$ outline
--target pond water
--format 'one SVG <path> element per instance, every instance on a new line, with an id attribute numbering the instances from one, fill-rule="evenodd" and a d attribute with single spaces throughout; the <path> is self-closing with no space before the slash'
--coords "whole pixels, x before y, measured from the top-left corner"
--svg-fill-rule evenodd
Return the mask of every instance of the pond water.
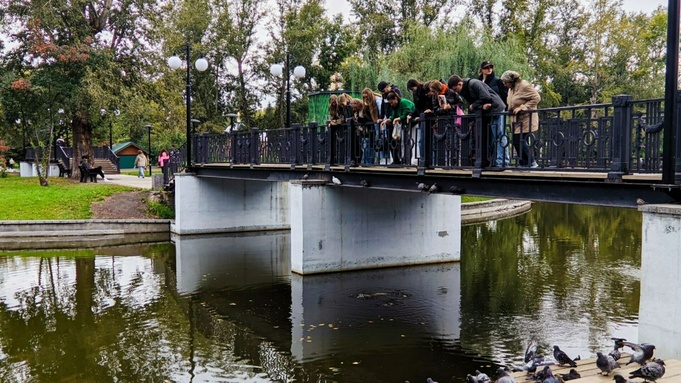
<path id="1" fill-rule="evenodd" d="M 520 364 L 528 339 L 535 337 L 546 354 L 555 343 L 572 356 L 591 357 L 610 346 L 612 336 L 637 341 L 640 287 L 641 217 L 637 210 L 537 203 L 527 215 L 462 228 L 462 262 L 456 263 L 300 277 L 290 273 L 289 258 L 290 237 L 287 232 L 234 236 L 181 237 L 173 243 L 73 251 L 0 253 L 0 382 L 292 382 L 424 382 L 428 376 L 439 382 L 464 382 L 466 374 L 479 369 L 491 374 L 498 365 Z"/>

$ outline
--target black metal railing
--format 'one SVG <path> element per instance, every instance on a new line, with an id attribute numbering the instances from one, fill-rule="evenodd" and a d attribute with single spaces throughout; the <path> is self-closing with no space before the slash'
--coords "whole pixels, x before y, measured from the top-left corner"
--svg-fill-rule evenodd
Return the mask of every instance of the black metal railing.
<path id="1" fill-rule="evenodd" d="M 629 173 L 661 173 L 662 143 L 663 99 L 633 101 L 630 96 L 615 96 L 612 103 L 542 109 L 526 113 L 529 117 L 523 122 L 513 122 L 509 113 L 503 113 L 503 133 L 496 138 L 490 132 L 499 116 L 465 115 L 435 116 L 422 114 L 418 123 L 411 126 L 404 125 L 396 129 L 390 125 L 383 127 L 373 123 L 357 124 L 351 118 L 341 125 L 295 125 L 287 129 L 239 131 L 219 134 L 203 134 L 195 136 L 194 163 L 199 164 L 222 163 L 255 165 L 260 164 L 316 165 L 354 167 L 365 166 L 417 167 L 420 172 L 433 168 L 456 169 L 483 170 L 494 165 L 498 147 L 503 149 L 510 160 L 508 167 L 513 168 L 532 165 L 520 156 L 518 143 L 525 142 L 538 166 L 537 170 L 547 169 L 573 171 L 606 172 L 614 181 Z M 529 129 L 534 121 L 538 126 L 538 130 Z"/>

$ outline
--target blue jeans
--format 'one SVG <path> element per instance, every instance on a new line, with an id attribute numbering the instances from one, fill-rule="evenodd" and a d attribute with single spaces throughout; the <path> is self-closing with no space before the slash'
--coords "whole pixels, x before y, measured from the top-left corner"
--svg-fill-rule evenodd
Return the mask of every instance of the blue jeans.
<path id="1" fill-rule="evenodd" d="M 138 166 L 138 177 L 144 178 L 145 176 L 144 171 L 145 173 L 145 166 Z"/>
<path id="2" fill-rule="evenodd" d="M 508 138 L 504 134 L 504 124 L 505 116 L 500 115 L 491 117 L 491 123 L 490 127 L 491 131 L 491 138 L 492 148 L 496 148 L 494 160 L 494 165 L 500 167 L 506 166 L 510 165 L 510 159 L 506 149 L 508 145 Z"/>

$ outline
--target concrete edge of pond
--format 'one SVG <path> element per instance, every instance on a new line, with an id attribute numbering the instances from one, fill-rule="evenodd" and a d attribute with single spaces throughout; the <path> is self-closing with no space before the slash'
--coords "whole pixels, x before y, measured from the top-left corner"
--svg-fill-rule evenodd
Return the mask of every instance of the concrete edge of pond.
<path id="1" fill-rule="evenodd" d="M 32 221 L 0 221 L 0 250 L 26 250 L 89 248 L 127 244 L 170 241 L 170 220 L 152 219 L 145 220 L 139 219 L 130 220 L 119 219 L 115 220 L 54 220 Z"/>
<path id="2" fill-rule="evenodd" d="M 171 228 L 172 220 L 156 219 L 117 219 L 115 220 L 51 220 L 29 221 L 0 221 L 0 250 L 27 250 L 91 248 L 127 244 L 170 241 Z M 462 204 L 461 213 L 462 226 L 491 220 L 507 218 L 521 214 L 531 209 L 531 202 L 500 199 Z"/>
<path id="3" fill-rule="evenodd" d="M 526 201 L 499 199 L 468 203 L 462 204 L 461 211 L 461 219 L 462 225 L 469 225 L 491 220 L 508 218 L 522 214 L 530 210 L 532 202 Z"/>

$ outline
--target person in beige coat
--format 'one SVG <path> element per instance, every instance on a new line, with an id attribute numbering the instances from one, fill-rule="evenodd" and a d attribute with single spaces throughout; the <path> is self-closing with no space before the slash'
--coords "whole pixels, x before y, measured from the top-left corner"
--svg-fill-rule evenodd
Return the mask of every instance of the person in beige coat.
<path id="1" fill-rule="evenodd" d="M 519 165 L 524 167 L 537 168 L 538 165 L 534 157 L 533 151 L 527 144 L 527 137 L 529 133 L 537 131 L 539 127 L 538 114 L 527 111 L 536 110 L 541 98 L 537 90 L 527 81 L 521 78 L 517 72 L 511 71 L 507 71 L 502 74 L 501 79 L 502 83 L 509 89 L 507 99 L 508 110 L 511 114 L 511 122 L 513 129 L 513 145 L 519 157 Z"/>
<path id="2" fill-rule="evenodd" d="M 138 154 L 135 159 L 134 166 L 138 168 L 138 178 L 145 178 L 145 176 L 144 172 L 147 165 L 147 158 L 142 150 L 138 150 Z"/>

